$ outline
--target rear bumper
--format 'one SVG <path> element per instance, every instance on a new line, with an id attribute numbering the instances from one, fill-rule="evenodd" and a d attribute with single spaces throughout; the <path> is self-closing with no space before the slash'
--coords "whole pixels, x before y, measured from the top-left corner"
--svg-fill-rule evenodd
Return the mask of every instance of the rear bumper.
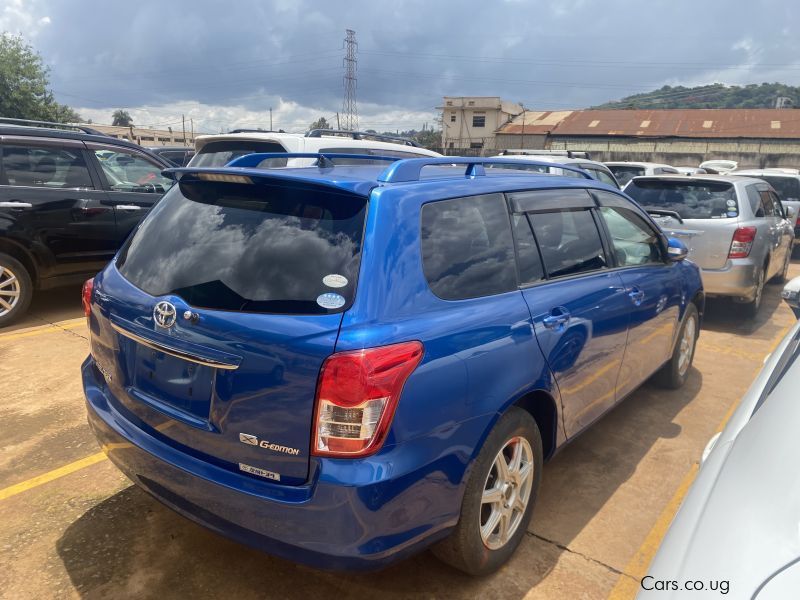
<path id="1" fill-rule="evenodd" d="M 90 357 L 82 368 L 89 424 L 109 459 L 136 484 L 180 514 L 220 534 L 285 559 L 325 569 L 360 570 L 379 568 L 421 550 L 446 535 L 457 522 L 463 491 L 462 481 L 470 456 L 455 453 L 441 455 L 442 440 L 423 438 L 382 450 L 378 455 L 360 460 L 312 459 L 310 483 L 301 487 L 271 483 L 212 464 L 172 447 L 129 422 L 118 411 Z M 470 420 L 462 426 L 478 428 L 478 424 Z"/>
<path id="2" fill-rule="evenodd" d="M 701 269 L 704 290 L 707 296 L 729 296 L 750 299 L 754 296 L 757 282 L 756 276 L 757 270 L 756 264 L 749 259 L 732 259 L 727 261 L 725 266 L 721 269 Z"/>

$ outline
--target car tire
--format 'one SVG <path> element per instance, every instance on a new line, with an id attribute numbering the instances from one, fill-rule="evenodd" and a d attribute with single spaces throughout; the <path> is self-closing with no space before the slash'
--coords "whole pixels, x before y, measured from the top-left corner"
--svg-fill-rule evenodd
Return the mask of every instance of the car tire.
<path id="1" fill-rule="evenodd" d="M 16 259 L 9 255 L 0 253 L 0 328 L 9 325 L 21 317 L 26 313 L 31 301 L 33 292 L 33 285 L 31 277 L 26 268 Z"/>
<path id="2" fill-rule="evenodd" d="M 787 279 L 788 272 L 791 260 L 791 251 L 787 251 L 787 255 L 782 269 L 779 273 L 774 276 L 770 283 L 781 284 L 786 283 Z"/>
<path id="3" fill-rule="evenodd" d="M 753 319 L 757 316 L 761 305 L 765 283 L 766 268 L 761 268 L 757 274 L 757 281 L 755 297 L 750 301 L 743 305 L 743 311 L 746 318 Z"/>
<path id="4" fill-rule="evenodd" d="M 686 311 L 671 358 L 656 374 L 654 380 L 658 385 L 667 389 L 677 389 L 683 386 L 686 380 L 693 361 L 699 330 L 699 314 L 695 305 L 691 303 L 687 305 Z"/>
<path id="5" fill-rule="evenodd" d="M 490 433 L 473 465 L 463 499 L 459 521 L 450 536 L 432 548 L 434 555 L 444 562 L 470 575 L 477 576 L 487 575 L 501 567 L 513 554 L 525 533 L 529 524 L 541 481 L 543 458 L 541 437 L 537 424 L 528 412 L 513 406 L 501 418 Z M 496 521 L 495 527 L 490 530 L 491 521 Z M 499 462 L 505 462 L 505 470 Z M 498 499 L 489 501 L 490 496 Z"/>

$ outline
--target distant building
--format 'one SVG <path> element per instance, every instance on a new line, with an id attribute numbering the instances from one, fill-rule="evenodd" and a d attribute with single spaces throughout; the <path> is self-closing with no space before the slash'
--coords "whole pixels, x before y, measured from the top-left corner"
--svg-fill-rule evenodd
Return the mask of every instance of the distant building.
<path id="1" fill-rule="evenodd" d="M 443 100 L 443 105 L 436 108 L 442 112 L 442 144 L 445 151 L 451 154 L 455 151 L 470 150 L 472 154 L 481 154 L 485 150 L 495 150 L 495 132 L 502 126 L 524 111 L 520 104 L 506 101 L 499 97 L 457 97 L 445 96 Z"/>
<path id="2" fill-rule="evenodd" d="M 527 111 L 497 129 L 496 138 L 497 149 L 542 148 L 554 150 L 586 150 L 595 160 L 649 160 L 677 165 L 695 165 L 704 160 L 714 158 L 727 158 L 738 161 L 741 166 L 800 166 L 800 111 L 783 109 L 681 109 L 635 110 L 619 109 L 546 112 Z"/>
<path id="3" fill-rule="evenodd" d="M 155 146 L 194 146 L 194 138 L 187 130 L 185 138 L 182 130 L 176 131 L 142 128 L 133 126 L 129 127 L 115 126 L 92 124 L 83 124 L 103 133 L 119 139 L 125 139 L 146 147 Z"/>

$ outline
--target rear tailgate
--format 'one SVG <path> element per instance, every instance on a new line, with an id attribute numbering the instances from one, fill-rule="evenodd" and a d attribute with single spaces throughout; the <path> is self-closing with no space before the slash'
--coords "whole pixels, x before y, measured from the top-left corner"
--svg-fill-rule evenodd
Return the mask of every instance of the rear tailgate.
<path id="1" fill-rule="evenodd" d="M 682 239 L 689 248 L 689 256 L 699 267 L 707 269 L 722 269 L 726 265 L 733 235 L 739 224 L 739 200 L 734 186 L 731 182 L 682 177 L 640 177 L 635 179 L 626 187 L 625 192 L 636 200 L 654 219 L 666 234 Z"/>
<path id="2" fill-rule="evenodd" d="M 343 312 L 354 296 L 367 199 L 353 195 L 299 188 L 204 182 L 180 183 L 158 204 L 113 263 L 96 280 L 92 324 L 92 353 L 109 389 L 116 409 L 135 425 L 182 450 L 220 466 L 293 485 L 307 481 L 310 440 L 317 380 L 323 362 L 334 350 Z"/>

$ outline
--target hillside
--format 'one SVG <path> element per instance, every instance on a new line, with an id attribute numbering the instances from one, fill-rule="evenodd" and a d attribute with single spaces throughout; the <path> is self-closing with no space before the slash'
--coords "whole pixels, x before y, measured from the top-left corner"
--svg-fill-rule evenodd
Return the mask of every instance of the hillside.
<path id="1" fill-rule="evenodd" d="M 617 101 L 611 101 L 591 108 L 600 109 L 635 109 L 658 108 L 668 109 L 673 108 L 681 109 L 698 108 L 775 108 L 776 98 L 787 97 L 791 99 L 793 107 L 800 108 L 800 88 L 778 83 L 766 83 L 741 86 L 728 86 L 720 83 L 696 87 L 665 86 L 655 91 L 629 96 Z"/>

